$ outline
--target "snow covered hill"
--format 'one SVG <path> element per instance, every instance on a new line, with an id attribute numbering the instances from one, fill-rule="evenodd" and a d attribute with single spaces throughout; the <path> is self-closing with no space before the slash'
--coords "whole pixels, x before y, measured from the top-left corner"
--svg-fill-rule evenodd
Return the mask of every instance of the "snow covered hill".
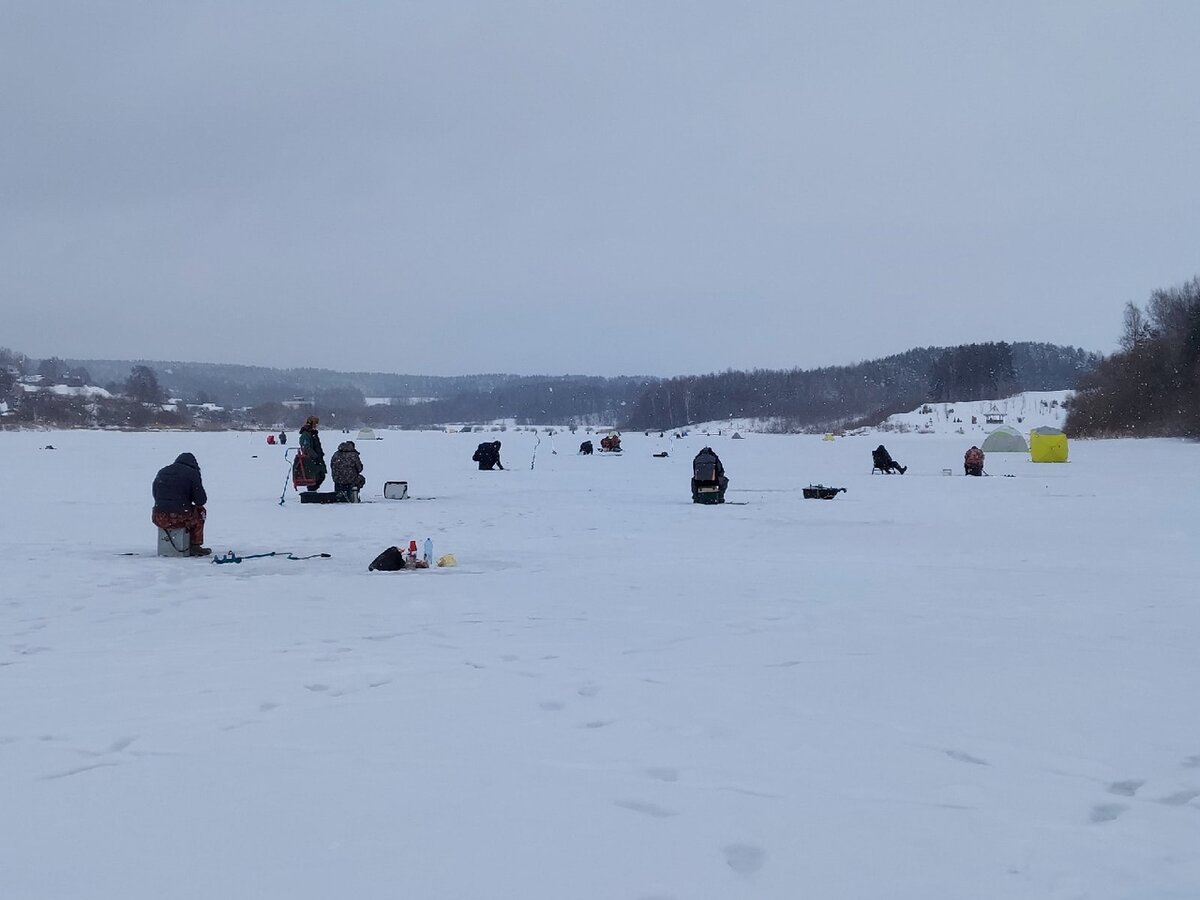
<path id="1" fill-rule="evenodd" d="M 922 434 L 961 434 L 983 437 L 1000 425 L 1008 425 L 1025 435 L 1033 428 L 1044 426 L 1062 427 L 1073 391 L 1025 392 L 1005 399 L 925 404 L 912 411 L 891 416 L 879 427 L 881 431 L 915 432 Z"/>
<path id="2" fill-rule="evenodd" d="M 973 435 L 980 439 L 1003 423 L 1025 434 L 1032 428 L 1043 426 L 1062 427 L 1073 390 L 1025 392 L 1006 398 L 991 400 L 923 404 L 912 411 L 890 416 L 876 429 L 858 429 L 857 434 L 880 432 Z M 729 418 L 731 419 L 696 424 L 687 429 L 694 433 L 725 436 L 735 433 L 771 433 L 779 430 L 776 420 L 757 418 Z"/>

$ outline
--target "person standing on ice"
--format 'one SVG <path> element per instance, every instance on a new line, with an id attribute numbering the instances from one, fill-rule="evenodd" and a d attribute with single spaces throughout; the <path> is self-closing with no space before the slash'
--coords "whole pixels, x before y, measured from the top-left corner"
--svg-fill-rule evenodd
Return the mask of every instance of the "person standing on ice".
<path id="1" fill-rule="evenodd" d="M 500 441 L 480 443 L 472 457 L 473 461 L 477 462 L 480 471 L 491 470 L 495 468 L 504 469 L 500 461 Z"/>
<path id="2" fill-rule="evenodd" d="M 151 519 L 155 525 L 167 531 L 183 528 L 189 532 L 190 547 L 188 552 L 190 556 L 205 556 L 211 554 L 211 550 L 203 545 L 207 498 L 198 464 L 193 454 L 187 452 L 179 454 L 174 463 L 159 470 L 152 484 L 154 503 Z"/>
<path id="3" fill-rule="evenodd" d="M 300 451 L 293 464 L 293 483 L 298 487 L 303 484 L 308 491 L 317 491 L 328 473 L 318 431 L 319 418 L 311 414 L 307 419 L 299 434 Z"/>

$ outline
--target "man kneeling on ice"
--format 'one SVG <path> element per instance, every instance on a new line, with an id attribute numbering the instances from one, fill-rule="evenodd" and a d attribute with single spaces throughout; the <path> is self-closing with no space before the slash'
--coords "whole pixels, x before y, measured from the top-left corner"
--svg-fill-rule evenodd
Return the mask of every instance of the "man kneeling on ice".
<path id="1" fill-rule="evenodd" d="M 180 454 L 173 463 L 159 470 L 153 482 L 152 489 L 155 503 L 152 513 L 152 523 L 166 531 L 183 528 L 189 532 L 190 541 L 189 556 L 205 556 L 211 554 L 211 549 L 203 546 L 207 496 L 202 481 L 200 469 L 193 454 L 186 452 Z"/>

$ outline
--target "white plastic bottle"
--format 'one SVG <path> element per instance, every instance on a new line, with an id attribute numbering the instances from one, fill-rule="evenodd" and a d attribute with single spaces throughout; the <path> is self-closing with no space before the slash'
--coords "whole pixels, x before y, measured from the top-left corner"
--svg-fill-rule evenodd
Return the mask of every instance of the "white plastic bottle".
<path id="1" fill-rule="evenodd" d="M 433 563 L 433 547 L 431 538 L 427 537 L 424 542 L 423 547 L 423 557 L 427 566 L 432 567 Z"/>

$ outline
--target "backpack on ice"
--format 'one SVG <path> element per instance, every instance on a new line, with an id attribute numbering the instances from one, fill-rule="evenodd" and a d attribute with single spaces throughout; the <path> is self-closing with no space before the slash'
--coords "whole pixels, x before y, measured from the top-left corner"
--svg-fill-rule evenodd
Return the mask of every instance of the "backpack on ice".
<path id="1" fill-rule="evenodd" d="M 369 565 L 368 571 L 397 571 L 405 568 L 404 555 L 402 551 L 396 546 L 391 546 L 378 555 Z"/>

